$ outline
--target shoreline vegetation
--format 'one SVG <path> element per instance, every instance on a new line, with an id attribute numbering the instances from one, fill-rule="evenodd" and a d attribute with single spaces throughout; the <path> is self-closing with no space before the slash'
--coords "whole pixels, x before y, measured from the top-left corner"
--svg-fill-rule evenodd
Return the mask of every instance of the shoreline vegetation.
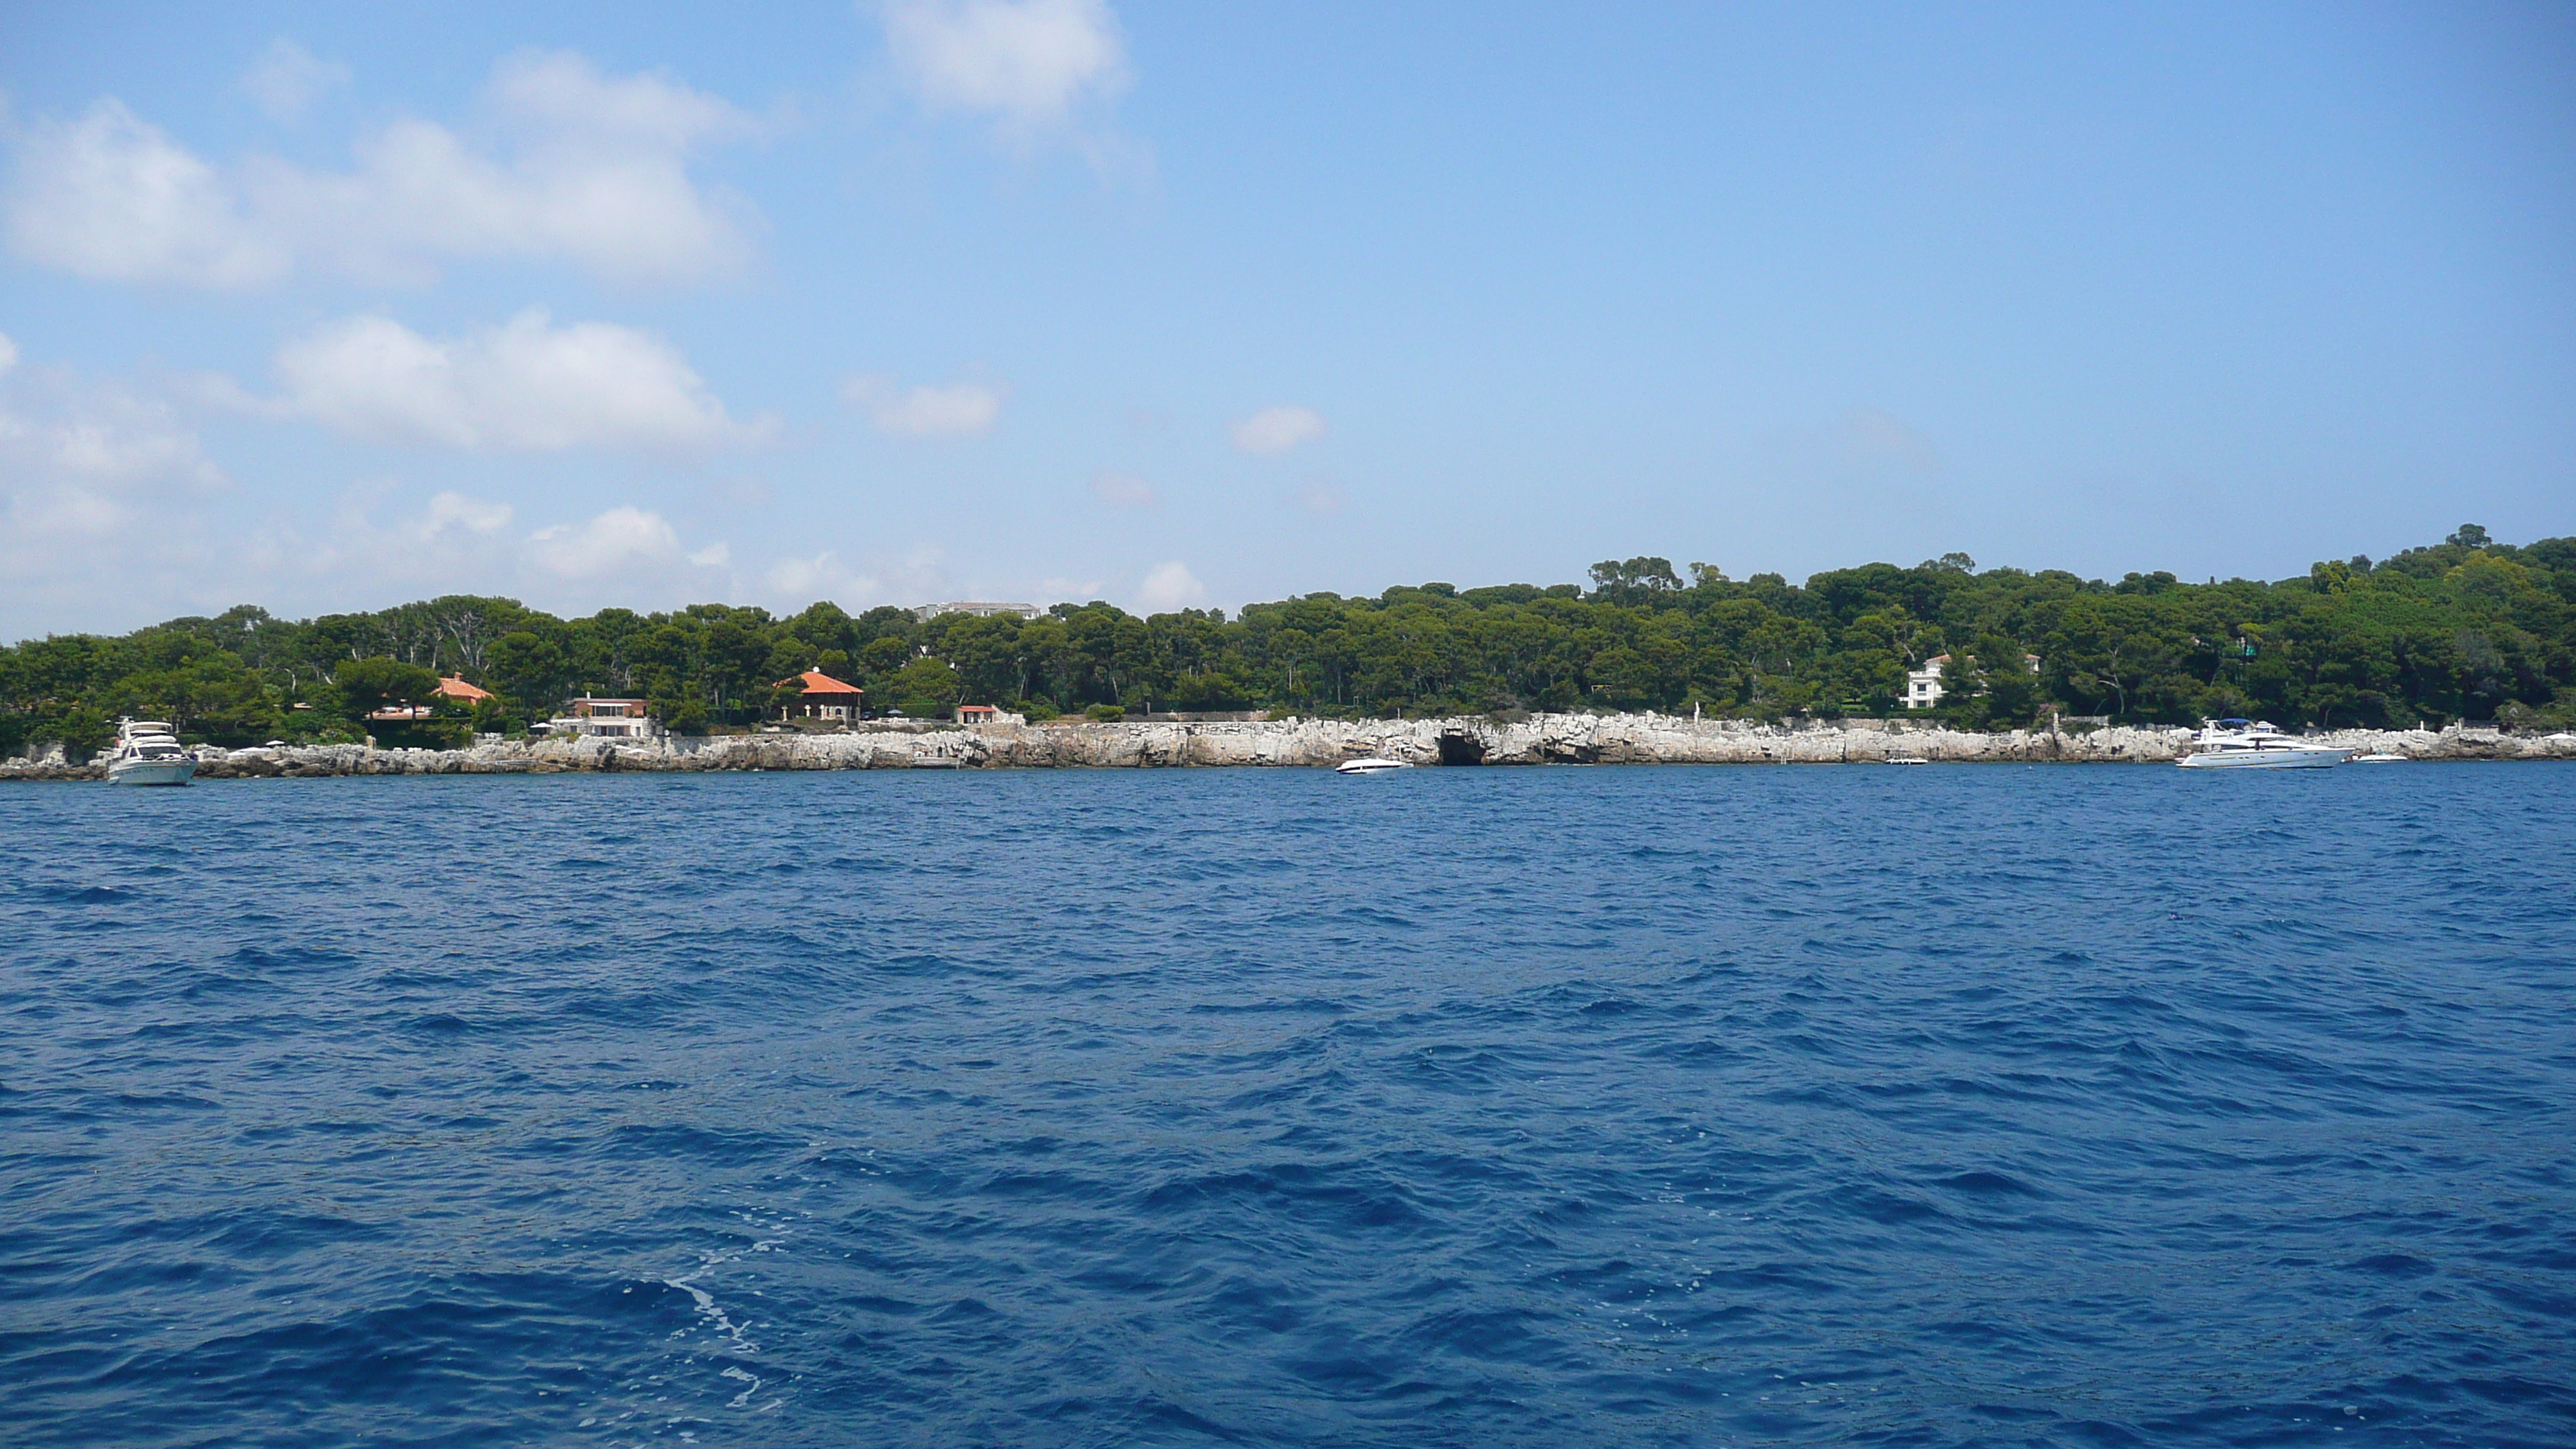
<path id="1" fill-rule="evenodd" d="M 2320 562 L 2296 579 L 2186 583 L 2165 572 L 2091 581 L 2063 571 L 1983 570 L 1959 553 L 1906 569 L 1879 563 L 1788 581 L 1647 557 L 1595 564 L 1588 585 L 1401 586 L 1369 599 L 1315 593 L 1242 608 L 1135 616 L 1105 603 L 1059 604 L 1033 618 L 815 604 L 789 617 L 729 604 L 560 619 L 505 598 L 454 595 L 377 611 L 286 621 L 250 605 L 110 636 L 56 635 L 0 649 L 0 773 L 21 778 L 80 770 L 125 716 L 168 720 L 221 779 L 234 753 L 266 750 L 283 762 L 455 755 L 458 768 L 547 768 L 576 759 L 879 758 L 915 731 L 800 720 L 782 740 L 808 670 L 861 688 L 868 715 L 934 719 L 986 704 L 1024 724 L 974 725 L 960 740 L 989 740 L 979 764 L 1214 750 L 1162 741 L 1234 739 L 1205 716 L 1226 715 L 1292 753 L 1321 748 L 1319 729 L 1390 724 L 1475 743 L 1490 759 L 1567 757 L 1552 743 L 1521 748 L 1513 731 L 1691 738 L 1732 759 L 1761 739 L 1894 738 L 1889 729 L 1922 725 L 1945 737 L 2056 742 L 2048 758 L 2125 758 L 2202 717 L 2246 716 L 2316 731 L 2374 731 L 2373 744 L 2427 737 L 2516 739 L 2576 727 L 2576 537 L 2509 545 L 2468 524 L 2443 541 L 2386 558 Z M 647 741 L 541 741 L 530 732 L 584 694 L 643 701 Z M 2022 744 L 1958 745 L 1962 758 L 2018 758 Z M 1115 725 L 1128 715 L 1199 722 Z"/>

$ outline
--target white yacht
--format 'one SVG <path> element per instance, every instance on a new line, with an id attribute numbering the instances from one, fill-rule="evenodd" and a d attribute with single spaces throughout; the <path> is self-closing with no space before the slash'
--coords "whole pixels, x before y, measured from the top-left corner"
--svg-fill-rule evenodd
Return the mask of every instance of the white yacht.
<path id="1" fill-rule="evenodd" d="M 1410 768 L 1405 762 L 1379 757 L 1371 757 L 1345 761 L 1336 766 L 1337 773 L 1348 775 L 1376 774 Z"/>
<path id="2" fill-rule="evenodd" d="M 190 783 L 197 762 L 173 735 L 169 723 L 128 719 L 120 720 L 115 748 L 106 756 L 107 778 L 111 784 L 184 786 Z"/>
<path id="3" fill-rule="evenodd" d="M 2310 768 L 2344 764 L 2351 750 L 2321 745 L 2283 733 L 2271 723 L 2232 719 L 2205 720 L 2193 743 L 2193 751 L 2176 762 L 2186 768 Z"/>

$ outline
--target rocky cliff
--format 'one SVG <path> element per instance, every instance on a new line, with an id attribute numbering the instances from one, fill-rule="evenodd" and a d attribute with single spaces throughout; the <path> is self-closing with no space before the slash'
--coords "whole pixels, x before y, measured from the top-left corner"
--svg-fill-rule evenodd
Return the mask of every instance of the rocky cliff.
<path id="1" fill-rule="evenodd" d="M 1373 754 L 1418 765 L 1867 763 L 1905 756 L 1943 762 L 2170 762 L 2184 752 L 2191 732 L 2161 727 L 1964 733 L 1908 721 L 1851 721 L 1795 727 L 1636 714 L 1535 716 L 1511 722 L 1479 717 L 1409 720 L 990 725 L 948 729 L 898 725 L 834 734 L 771 734 L 649 741 L 565 740 L 496 743 L 455 751 L 381 749 L 350 745 L 201 751 L 200 779 L 361 775 L 651 771 L 1060 767 L 1325 766 Z M 2576 758 L 2576 736 L 2529 737 L 2454 728 L 2441 731 L 2340 731 L 2321 737 L 2332 744 L 2426 760 Z M 69 764 L 58 756 L 0 761 L 0 779 L 103 779 L 99 766 Z"/>

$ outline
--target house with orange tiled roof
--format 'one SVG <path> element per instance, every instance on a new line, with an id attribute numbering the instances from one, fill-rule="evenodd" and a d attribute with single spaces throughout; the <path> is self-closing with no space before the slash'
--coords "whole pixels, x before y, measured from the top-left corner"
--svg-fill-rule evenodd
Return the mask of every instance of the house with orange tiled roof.
<path id="1" fill-rule="evenodd" d="M 491 694 L 455 676 L 442 677 L 432 692 L 429 702 L 418 705 L 392 706 L 372 712 L 366 718 L 372 723 L 412 723 L 436 718 L 438 705 L 447 701 L 455 701 L 469 708 L 483 700 L 491 698 Z"/>
<path id="2" fill-rule="evenodd" d="M 774 687 L 783 690 L 797 688 L 800 692 L 782 702 L 779 716 L 782 722 L 802 719 L 820 722 L 852 723 L 862 716 L 865 690 L 828 676 L 817 669 L 810 669 L 791 679 L 779 681 Z"/>

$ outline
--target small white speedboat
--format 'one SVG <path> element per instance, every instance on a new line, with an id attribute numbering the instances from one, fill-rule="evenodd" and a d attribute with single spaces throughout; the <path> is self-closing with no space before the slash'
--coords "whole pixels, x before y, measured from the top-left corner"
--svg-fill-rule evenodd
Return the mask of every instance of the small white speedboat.
<path id="1" fill-rule="evenodd" d="M 1348 775 L 1361 775 L 1382 773 L 1410 768 L 1406 762 L 1378 757 L 1369 757 L 1344 761 L 1335 767 L 1337 773 Z"/>
<path id="2" fill-rule="evenodd" d="M 2272 723 L 2233 719 L 2206 720 L 2193 742 L 2194 752 L 2176 761 L 2185 768 L 2317 768 L 2343 764 L 2353 753 L 2348 749 L 2321 745 L 2283 733 Z"/>
<path id="3" fill-rule="evenodd" d="M 1915 766 L 1926 765 L 1930 763 L 1928 758 L 1920 756 L 1889 756 L 1882 762 L 1891 765 L 1910 765 Z"/>
<path id="4" fill-rule="evenodd" d="M 126 785 L 184 786 L 190 783 L 197 762 L 178 741 L 166 722 L 140 721 L 128 718 L 119 722 L 116 746 L 106 757 L 108 783 Z"/>
<path id="5" fill-rule="evenodd" d="M 2353 756 L 2350 763 L 2363 764 L 2379 764 L 2408 762 L 2409 757 L 2403 754 L 2386 752 L 2376 752 Z"/>

